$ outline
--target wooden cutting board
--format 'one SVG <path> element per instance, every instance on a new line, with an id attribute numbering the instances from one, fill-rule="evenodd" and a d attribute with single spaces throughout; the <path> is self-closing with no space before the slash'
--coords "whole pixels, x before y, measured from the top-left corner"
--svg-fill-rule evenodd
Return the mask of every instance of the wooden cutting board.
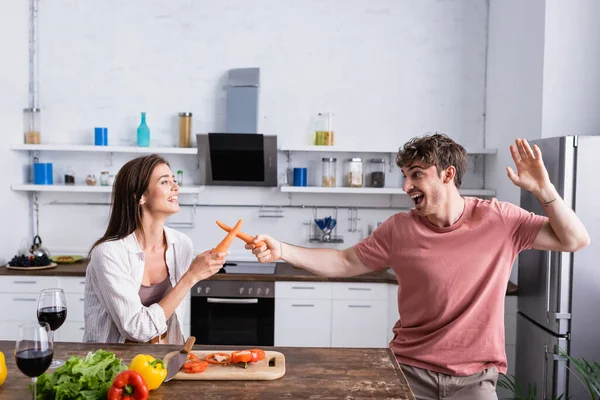
<path id="1" fill-rule="evenodd" d="M 207 369 L 203 372 L 199 373 L 186 373 L 181 370 L 173 377 L 173 380 L 274 380 L 282 377 L 285 373 L 285 357 L 282 353 L 274 351 L 265 351 L 265 359 L 255 363 L 249 363 L 247 369 L 235 364 L 223 365 L 219 365 L 209 364 Z M 231 351 L 215 350 L 210 350 L 206 351 L 191 351 L 203 361 L 207 354 L 215 353 L 231 353 Z M 163 359 L 166 366 L 171 357 L 180 352 L 174 351 L 167 354 Z"/>

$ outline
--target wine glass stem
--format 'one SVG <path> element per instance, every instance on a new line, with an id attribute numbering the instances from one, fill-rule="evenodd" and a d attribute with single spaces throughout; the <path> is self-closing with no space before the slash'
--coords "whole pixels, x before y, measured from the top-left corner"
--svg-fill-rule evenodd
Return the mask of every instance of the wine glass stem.
<path id="1" fill-rule="evenodd" d="M 37 384 L 37 377 L 33 377 L 32 379 L 33 389 L 33 400 L 36 400 L 37 396 L 37 392 L 36 388 Z"/>
<path id="2" fill-rule="evenodd" d="M 54 331 L 52 330 L 50 330 L 49 339 L 50 342 L 54 344 Z"/>

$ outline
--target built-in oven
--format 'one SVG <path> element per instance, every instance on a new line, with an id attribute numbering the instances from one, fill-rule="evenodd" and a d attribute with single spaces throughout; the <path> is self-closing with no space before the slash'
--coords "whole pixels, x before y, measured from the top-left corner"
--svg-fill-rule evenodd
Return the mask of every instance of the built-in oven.
<path id="1" fill-rule="evenodd" d="M 197 344 L 208 345 L 264 346 L 274 346 L 274 314 L 275 310 L 274 287 L 274 282 L 269 282 L 238 280 L 207 280 L 197 283 L 192 290 L 191 299 L 191 335 L 195 336 Z"/>

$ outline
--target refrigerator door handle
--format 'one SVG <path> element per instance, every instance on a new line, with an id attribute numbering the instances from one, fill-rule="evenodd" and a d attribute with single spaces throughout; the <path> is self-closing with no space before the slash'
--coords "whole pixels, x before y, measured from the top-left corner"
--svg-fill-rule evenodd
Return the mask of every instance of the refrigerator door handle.
<path id="1" fill-rule="evenodd" d="M 547 384 L 547 374 L 548 370 L 547 365 L 547 360 L 548 346 L 544 344 L 544 351 L 543 372 L 542 393 L 542 398 L 543 400 L 547 400 L 546 394 L 547 394 L 546 388 Z"/>
<path id="2" fill-rule="evenodd" d="M 561 313 L 550 311 L 551 305 L 551 284 L 552 262 L 552 252 L 548 250 L 548 255 L 546 267 L 546 320 L 547 324 L 550 320 L 571 320 L 571 313 Z"/>
<path id="3" fill-rule="evenodd" d="M 548 323 L 550 319 L 550 306 L 551 298 L 550 300 L 551 292 L 551 283 L 552 261 L 552 252 L 548 250 L 547 254 L 546 275 L 546 322 Z"/>

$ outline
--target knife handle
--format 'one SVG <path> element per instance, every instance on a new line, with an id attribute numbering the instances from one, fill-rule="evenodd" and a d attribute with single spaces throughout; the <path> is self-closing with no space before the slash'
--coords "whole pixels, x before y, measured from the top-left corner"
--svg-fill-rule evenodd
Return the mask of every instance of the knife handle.
<path id="1" fill-rule="evenodd" d="M 196 340 L 194 336 L 190 336 L 186 341 L 184 346 L 181 352 L 183 353 L 187 353 L 191 352 L 193 346 Z"/>

